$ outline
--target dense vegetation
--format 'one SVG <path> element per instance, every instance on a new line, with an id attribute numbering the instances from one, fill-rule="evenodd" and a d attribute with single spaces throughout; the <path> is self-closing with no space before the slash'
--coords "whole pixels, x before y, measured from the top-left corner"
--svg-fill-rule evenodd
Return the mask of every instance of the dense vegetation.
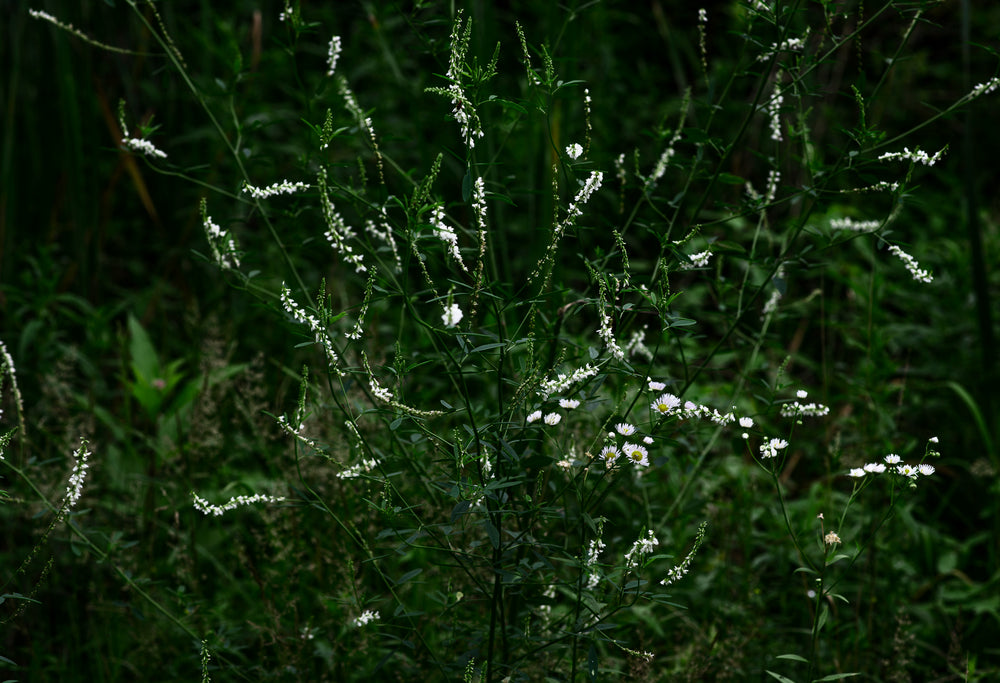
<path id="1" fill-rule="evenodd" d="M 7 680 L 572 681 L 578 680 L 989 681 L 1000 675 L 1000 519 L 996 334 L 1000 213 L 991 163 L 999 138 L 988 116 L 997 101 L 996 8 L 959 3 L 717 0 L 700 7 L 682 2 L 161 3 L 8 3 L 2 12 L 3 163 L 0 190 L 0 515 L 3 519 L 0 664 Z"/>

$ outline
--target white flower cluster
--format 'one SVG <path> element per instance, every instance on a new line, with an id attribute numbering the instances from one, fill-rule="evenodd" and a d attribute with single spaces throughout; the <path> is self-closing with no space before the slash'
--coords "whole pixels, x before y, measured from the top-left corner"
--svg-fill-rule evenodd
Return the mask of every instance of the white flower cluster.
<path id="1" fill-rule="evenodd" d="M 692 270 L 698 268 L 702 268 L 707 266 L 712 255 L 710 249 L 702 252 L 696 253 L 689 256 L 690 261 L 680 263 L 680 270 Z"/>
<path id="2" fill-rule="evenodd" d="M 822 404 L 812 402 L 808 403 L 801 403 L 795 400 L 794 402 L 783 404 L 780 409 L 780 415 L 783 417 L 801 417 L 805 416 L 816 417 L 821 417 L 829 414 L 829 408 Z"/>
<path id="3" fill-rule="evenodd" d="M 931 156 L 918 148 L 911 152 L 908 147 L 904 147 L 904 151 L 900 153 L 885 153 L 878 157 L 878 160 L 906 160 L 925 165 L 929 167 L 934 165 L 945 153 L 947 147 L 941 149 L 935 155 Z"/>
<path id="4" fill-rule="evenodd" d="M 327 227 L 324 235 L 334 250 L 340 252 L 346 262 L 354 266 L 355 270 L 359 273 L 368 271 L 361 254 L 355 254 L 351 245 L 346 242 L 355 236 L 354 232 L 349 228 L 335 208 L 327 193 L 325 171 L 321 171 L 319 178 L 320 196 Z"/>
<path id="5" fill-rule="evenodd" d="M 239 268 L 240 262 L 238 251 L 235 240 L 229 231 L 223 231 L 206 212 L 203 216 L 203 226 L 206 233 L 206 237 L 212 250 L 216 263 L 224 269 L 230 270 Z"/>
<path id="6" fill-rule="evenodd" d="M 991 93 L 1000 87 L 1000 78 L 995 77 L 986 82 L 978 84 L 972 89 L 967 97 L 971 99 L 977 97 Z"/>
<path id="7" fill-rule="evenodd" d="M 5 344 L 0 341 L 0 376 L 0 398 L 2 398 L 3 392 L 3 377 L 6 376 L 10 380 L 18 414 L 23 416 L 23 404 L 21 395 L 16 380 L 16 372 L 14 362 Z M 3 409 L 0 407 L 0 418 L 3 414 Z M 2 453 L 0 453 L 0 459 L 2 459 Z"/>
<path id="8" fill-rule="evenodd" d="M 584 562 L 587 575 L 586 587 L 591 590 L 597 586 L 600 578 L 594 566 L 597 562 L 600 553 L 605 549 L 606 545 L 599 537 L 590 541 L 587 553 Z"/>
<path id="9" fill-rule="evenodd" d="M 463 317 L 463 313 L 459 305 L 453 303 L 453 304 L 446 306 L 442 317 L 442 321 L 445 327 L 452 328 L 457 326 Z"/>
<path id="10" fill-rule="evenodd" d="M 770 123 L 771 134 L 770 136 L 772 140 L 779 142 L 783 140 L 781 129 L 780 110 L 783 103 L 783 96 L 779 85 L 776 81 L 772 96 L 766 105 L 766 110 L 768 114 Z"/>
<path id="11" fill-rule="evenodd" d="M 318 444 L 313 440 L 301 433 L 305 425 L 300 421 L 297 426 L 293 426 L 285 415 L 281 415 L 276 418 L 278 424 L 281 429 L 295 438 L 310 448 L 318 451 L 322 450 Z"/>
<path id="12" fill-rule="evenodd" d="M 760 445 L 759 450 L 761 457 L 765 459 L 777 457 L 780 451 L 788 447 L 788 442 L 783 439 L 777 438 L 771 438 Z"/>
<path id="13" fill-rule="evenodd" d="M 381 400 L 391 404 L 394 400 L 394 396 L 389 390 L 384 387 L 382 387 L 378 380 L 374 375 L 369 375 L 369 381 L 370 387 L 374 395 Z"/>
<path id="14" fill-rule="evenodd" d="M 631 356 L 639 356 L 651 361 L 653 360 L 653 353 L 644 342 L 646 332 L 645 328 L 632 332 L 629 339 L 626 343 L 624 349 L 625 354 Z"/>
<path id="15" fill-rule="evenodd" d="M 481 177 L 477 177 L 474 183 L 473 192 L 473 206 L 477 219 L 478 224 L 481 230 L 485 230 L 486 226 L 487 209 L 485 189 L 485 180 Z"/>
<path id="16" fill-rule="evenodd" d="M 582 216 L 582 206 L 587 203 L 592 195 L 601 187 L 603 180 L 603 173 L 600 171 L 593 171 L 576 195 L 569 207 L 567 217 L 561 225 L 564 228 L 577 218 Z"/>
<path id="17" fill-rule="evenodd" d="M 737 421 L 735 414 L 731 412 L 724 414 L 715 409 L 689 401 L 684 402 L 682 407 L 680 398 L 670 393 L 664 393 L 650 404 L 652 411 L 662 416 L 677 414 L 683 419 L 707 419 L 721 426 L 729 426 Z"/>
<path id="18" fill-rule="evenodd" d="M 619 361 L 624 360 L 625 354 L 613 334 L 611 317 L 603 308 L 600 312 L 600 326 L 598 331 L 598 335 L 604 342 L 612 356 Z"/>
<path id="19" fill-rule="evenodd" d="M 402 271 L 402 263 L 392 229 L 386 218 L 386 210 L 383 206 L 380 212 L 384 215 L 381 224 L 381 230 L 371 219 L 367 219 L 365 228 L 367 233 L 373 237 L 386 243 L 391 249 L 396 267 L 397 272 Z"/>
<path id="20" fill-rule="evenodd" d="M 877 220 L 860 221 L 856 221 L 848 217 L 844 217 L 837 219 L 831 219 L 829 224 L 832 229 L 847 230 L 857 232 L 869 232 L 878 229 L 882 222 Z"/>
<path id="21" fill-rule="evenodd" d="M 526 422 L 530 424 L 535 422 L 541 419 L 546 425 L 553 426 L 557 425 L 561 421 L 562 417 L 560 414 L 554 412 L 543 415 L 542 410 L 535 410 L 526 417 Z"/>
<path id="22" fill-rule="evenodd" d="M 779 303 L 783 297 L 781 290 L 776 286 L 774 286 L 768 300 L 764 305 L 762 311 L 762 317 L 769 315 L 777 309 Z M 781 264 L 778 268 L 772 281 L 785 278 L 784 264 Z"/>
<path id="23" fill-rule="evenodd" d="M 637 539 L 630 550 L 626 553 L 625 558 L 626 569 L 633 567 L 638 565 L 638 558 L 642 556 L 649 555 L 659 543 L 654 534 L 653 530 L 649 529 L 646 537 Z"/>
<path id="24" fill-rule="evenodd" d="M 905 266 L 910 273 L 914 280 L 930 284 L 933 280 L 933 275 L 927 270 L 920 268 L 918 262 L 911 256 L 895 245 L 890 245 L 888 249 L 890 252 L 902 260 Z"/>
<path id="25" fill-rule="evenodd" d="M 575 160 L 579 158 L 583 153 L 583 147 L 578 143 L 574 143 L 565 147 L 565 151 L 567 155 L 571 160 Z"/>
<path id="26" fill-rule="evenodd" d="M 377 611 L 365 610 L 360 616 L 352 620 L 352 625 L 357 628 L 363 627 L 372 622 L 380 619 L 380 613 Z"/>
<path id="27" fill-rule="evenodd" d="M 462 260 L 458 246 L 458 240 L 457 235 L 453 229 L 445 223 L 445 211 L 443 206 L 437 205 L 432 211 L 430 221 L 436 237 L 444 242 L 448 245 L 450 256 L 468 273 L 468 269 Z"/>
<path id="28" fill-rule="evenodd" d="M 564 393 L 574 384 L 597 374 L 599 369 L 588 363 L 584 367 L 579 368 L 569 375 L 562 373 L 558 374 L 555 379 L 547 380 L 542 382 L 538 393 L 545 398 L 554 393 Z"/>
<path id="29" fill-rule="evenodd" d="M 194 507 L 205 515 L 211 514 L 215 516 L 219 516 L 240 506 L 250 505 L 259 502 L 276 503 L 285 500 L 284 497 L 279 497 L 262 494 L 257 494 L 250 496 L 241 495 L 232 498 L 226 503 L 222 505 L 213 505 L 193 492 L 192 493 L 194 500 Z"/>
<path id="30" fill-rule="evenodd" d="M 291 293 L 283 281 L 281 287 L 280 302 L 283 308 L 295 321 L 308 327 L 314 336 L 315 341 L 323 347 L 326 354 L 330 368 L 336 368 L 338 356 L 331 339 L 326 330 L 322 328 L 319 319 L 315 316 L 306 312 L 291 296 Z"/>
<path id="31" fill-rule="evenodd" d="M 451 81 L 446 90 L 451 94 L 452 114 L 460 126 L 463 140 L 470 149 L 475 146 L 475 140 L 484 136 L 480 121 L 471 102 L 466 96 L 460 84 L 462 64 L 468 45 L 468 32 L 471 27 L 470 22 L 466 22 L 465 27 L 466 35 L 462 36 L 462 20 L 460 16 L 454 24 L 451 40 L 451 50 L 446 78 Z"/>
<path id="32" fill-rule="evenodd" d="M 249 194 L 256 199 L 265 199 L 276 195 L 285 194 L 293 194 L 310 188 L 309 184 L 301 182 L 292 182 L 284 179 L 282 182 L 273 184 L 264 188 L 255 187 L 248 182 L 244 182 L 243 191 Z"/>
<path id="33" fill-rule="evenodd" d="M 769 204 L 775 199 L 781 175 L 779 170 L 773 169 L 769 171 L 767 180 L 764 200 L 765 204 Z"/>
<path id="34" fill-rule="evenodd" d="M 126 137 L 121 140 L 123 145 L 129 149 L 145 155 L 164 159 L 167 158 L 167 154 L 156 147 L 148 140 L 137 138 Z"/>
<path id="35" fill-rule="evenodd" d="M 87 460 L 92 453 L 87 449 L 87 442 L 82 439 L 81 446 L 73 453 L 74 463 L 74 467 L 70 476 L 66 492 L 66 509 L 72 509 L 78 502 L 82 494 L 83 485 L 86 478 L 86 471 L 89 466 Z"/>
<path id="36" fill-rule="evenodd" d="M 766 61 L 772 57 L 776 52 L 784 52 L 801 51 L 805 45 L 805 40 L 802 38 L 788 38 L 780 44 L 772 44 L 770 48 L 759 56 L 757 61 L 762 62 Z"/>
<path id="37" fill-rule="evenodd" d="M 340 479 L 346 479 L 357 478 L 377 467 L 378 463 L 375 459 L 364 459 L 361 462 L 347 468 L 336 475 Z"/>
<path id="38" fill-rule="evenodd" d="M 862 468 L 854 468 L 849 471 L 848 476 L 856 478 L 862 478 L 869 474 L 880 474 L 887 471 L 899 474 L 915 480 L 921 475 L 928 476 L 934 473 L 935 469 L 932 465 L 924 463 L 913 466 L 902 463 L 899 454 L 889 454 L 883 458 L 883 462 L 866 463 Z"/>
<path id="39" fill-rule="evenodd" d="M 328 77 L 333 76 L 342 50 L 342 42 L 340 36 L 333 36 L 330 42 L 328 50 L 328 70 L 327 75 Z"/>
<path id="40" fill-rule="evenodd" d="M 29 9 L 28 12 L 31 17 L 34 18 L 50 22 L 58 26 L 62 25 L 54 16 L 44 11 L 32 9 Z"/>
<path id="41" fill-rule="evenodd" d="M 694 545 L 689 553 L 681 563 L 668 571 L 667 577 L 660 582 L 663 586 L 667 586 L 675 582 L 688 573 L 691 564 L 704 539 L 707 523 L 703 522 L 700 526 Z"/>

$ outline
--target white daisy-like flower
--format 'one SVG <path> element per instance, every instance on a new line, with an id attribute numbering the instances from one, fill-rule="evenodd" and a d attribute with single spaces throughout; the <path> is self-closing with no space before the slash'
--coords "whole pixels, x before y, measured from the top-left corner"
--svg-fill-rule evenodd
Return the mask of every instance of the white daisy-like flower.
<path id="1" fill-rule="evenodd" d="M 852 468 L 848 474 L 848 476 L 859 478 L 864 477 L 866 474 L 865 470 L 861 468 Z"/>
<path id="2" fill-rule="evenodd" d="M 528 423 L 532 423 L 542 418 L 542 410 L 536 410 L 529 414 L 526 419 Z"/>
<path id="3" fill-rule="evenodd" d="M 881 463 L 867 463 L 863 468 L 866 472 L 873 473 L 883 473 L 886 468 L 885 464 Z"/>
<path id="4" fill-rule="evenodd" d="M 796 396 L 801 399 L 803 399 L 807 397 L 809 393 L 805 390 L 799 390 L 796 392 Z"/>
<path id="5" fill-rule="evenodd" d="M 740 417 L 739 422 L 740 426 L 745 429 L 753 428 L 754 423 L 753 419 L 749 417 Z"/>
<path id="6" fill-rule="evenodd" d="M 560 407 L 564 409 L 570 410 L 574 409 L 580 405 L 580 401 L 575 399 L 560 399 L 559 402 Z"/>
<path id="7" fill-rule="evenodd" d="M 901 462 L 901 458 L 896 454 L 888 454 L 884 459 L 885 463 L 890 465 L 897 464 Z"/>
<path id="8" fill-rule="evenodd" d="M 649 466 L 648 454 L 647 449 L 640 445 L 630 443 L 626 443 L 622 448 L 624 455 L 637 465 L 645 466 Z"/>
<path id="9" fill-rule="evenodd" d="M 897 467 L 897 472 L 902 475 L 915 479 L 919 473 L 916 467 L 906 464 L 904 464 Z"/>
<path id="10" fill-rule="evenodd" d="M 552 426 L 557 425 L 561 420 L 561 415 L 557 413 L 550 413 L 544 416 L 544 420 L 545 424 Z"/>
<path id="11" fill-rule="evenodd" d="M 600 453 L 600 456 L 605 463 L 607 467 L 611 467 L 621 454 L 617 446 L 613 445 L 609 445 L 604 447 Z"/>
<path id="12" fill-rule="evenodd" d="M 628 423 L 618 423 L 615 427 L 616 431 L 620 434 L 624 436 L 628 436 L 634 434 L 636 430 L 634 426 Z"/>
<path id="13" fill-rule="evenodd" d="M 663 382 L 655 381 L 648 377 L 647 376 L 647 381 L 649 390 L 654 391 L 662 391 L 667 385 Z"/>
<path id="14" fill-rule="evenodd" d="M 655 411 L 663 415 L 668 414 L 681 405 L 680 398 L 670 393 L 665 393 L 660 396 L 651 404 L 651 408 Z"/>
<path id="15" fill-rule="evenodd" d="M 933 465 L 927 464 L 921 464 L 916 467 L 920 474 L 927 476 L 932 474 L 936 471 Z"/>
<path id="16" fill-rule="evenodd" d="M 648 445 L 652 445 L 654 443 L 654 439 L 650 436 L 646 436 L 643 438 L 643 442 Z"/>

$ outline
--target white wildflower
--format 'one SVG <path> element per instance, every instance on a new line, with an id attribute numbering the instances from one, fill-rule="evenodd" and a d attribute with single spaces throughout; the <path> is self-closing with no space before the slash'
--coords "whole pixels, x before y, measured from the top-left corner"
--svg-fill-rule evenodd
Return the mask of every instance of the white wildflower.
<path id="1" fill-rule="evenodd" d="M 131 150 L 145 155 L 163 159 L 167 158 L 167 154 L 155 146 L 150 140 L 128 137 L 124 137 L 121 142 L 124 146 Z"/>
<path id="2" fill-rule="evenodd" d="M 288 180 L 283 180 L 282 182 L 273 184 L 264 188 L 258 188 L 244 181 L 243 192 L 250 194 L 254 199 L 263 199 L 282 194 L 293 194 L 304 190 L 309 189 L 310 185 L 302 182 L 292 182 Z"/>
<path id="3" fill-rule="evenodd" d="M 639 558 L 650 554 L 659 543 L 654 534 L 653 530 L 648 530 L 645 538 L 641 537 L 635 541 L 632 547 L 625 555 L 625 565 L 627 570 L 634 566 L 638 566 Z"/>
<path id="4" fill-rule="evenodd" d="M 363 627 L 372 622 L 380 619 L 380 614 L 378 611 L 366 610 L 359 616 L 352 620 L 352 626 L 358 628 Z"/>
<path id="5" fill-rule="evenodd" d="M 651 408 L 662 415 L 666 415 L 670 413 L 680 406 L 681 402 L 680 398 L 670 393 L 664 393 L 651 404 Z"/>
<path id="6" fill-rule="evenodd" d="M 908 147 L 904 147 L 904 151 L 895 153 L 887 152 L 878 157 L 879 160 L 905 160 L 925 165 L 929 167 L 934 165 L 943 156 L 947 149 L 947 147 L 941 149 L 935 155 L 931 156 L 924 151 L 918 148 L 913 151 L 909 151 Z"/>
<path id="7" fill-rule="evenodd" d="M 87 447 L 89 443 L 85 440 L 81 440 L 81 446 L 73 453 L 74 465 L 69 481 L 66 492 L 66 509 L 72 509 L 78 502 L 82 494 L 83 485 L 86 478 L 86 471 L 89 466 L 87 461 L 92 454 Z"/>
<path id="8" fill-rule="evenodd" d="M 616 431 L 620 434 L 624 436 L 628 436 L 634 434 L 636 430 L 634 426 L 628 423 L 618 423 L 615 427 Z"/>
<path id="9" fill-rule="evenodd" d="M 760 445 L 759 450 L 762 458 L 772 458 L 777 456 L 779 451 L 784 449 L 788 446 L 788 442 L 779 438 L 773 438 L 768 441 Z"/>
<path id="10" fill-rule="evenodd" d="M 648 451 L 644 446 L 630 443 L 623 444 L 622 450 L 625 456 L 634 463 L 641 466 L 649 466 Z"/>
<path id="11" fill-rule="evenodd" d="M 914 280 L 925 283 L 930 283 L 933 279 L 933 275 L 927 270 L 921 269 L 918 262 L 911 256 L 895 245 L 890 245 L 888 250 L 902 260 L 905 266 L 910 273 Z"/>
<path id="12" fill-rule="evenodd" d="M 342 42 L 340 36 L 334 36 L 330 42 L 328 50 L 328 69 L 327 76 L 333 76 L 342 50 Z"/>
<path id="13" fill-rule="evenodd" d="M 451 304 L 450 306 L 446 306 L 442 318 L 443 324 L 449 328 L 456 327 L 463 317 L 463 313 L 458 304 Z"/>
<path id="14" fill-rule="evenodd" d="M 237 508 L 237 507 L 249 505 L 260 502 L 276 503 L 284 500 L 284 497 L 280 497 L 261 494 L 257 494 L 250 496 L 241 495 L 232 498 L 223 505 L 213 505 L 193 492 L 192 493 L 194 500 L 194 507 L 205 515 L 211 514 L 215 516 L 221 516 L 226 512 Z"/>

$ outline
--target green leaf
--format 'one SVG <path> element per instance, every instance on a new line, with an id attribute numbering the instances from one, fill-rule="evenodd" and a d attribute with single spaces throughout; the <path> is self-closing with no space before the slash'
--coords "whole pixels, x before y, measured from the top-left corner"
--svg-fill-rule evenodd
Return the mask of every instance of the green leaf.
<path id="1" fill-rule="evenodd" d="M 144 379 L 148 382 L 161 375 L 161 364 L 149 337 L 139 321 L 130 313 L 127 322 L 130 338 L 129 350 L 131 365 L 138 378 Z"/>
<path id="2" fill-rule="evenodd" d="M 417 576 L 423 572 L 423 568 L 417 568 L 410 571 L 405 574 L 396 581 L 396 585 L 401 585 L 409 581 Z"/>
<path id="3" fill-rule="evenodd" d="M 484 524 L 487 534 L 494 549 L 499 548 L 500 542 L 500 537 L 499 532 L 489 519 L 484 519 Z"/>
<path id="4" fill-rule="evenodd" d="M 860 675 L 860 672 L 853 672 L 851 673 L 846 673 L 834 674 L 823 677 L 824 678 L 814 679 L 813 683 L 819 683 L 827 681 L 832 681 L 839 680 Z"/>
<path id="5" fill-rule="evenodd" d="M 810 661 L 805 658 L 799 655 L 793 654 L 784 654 L 774 657 L 777 659 L 781 659 L 797 661 L 804 663 L 808 663 Z"/>
<path id="6" fill-rule="evenodd" d="M 795 681 L 784 676 L 769 670 L 766 670 L 766 673 L 779 681 L 783 683 L 795 683 Z"/>

